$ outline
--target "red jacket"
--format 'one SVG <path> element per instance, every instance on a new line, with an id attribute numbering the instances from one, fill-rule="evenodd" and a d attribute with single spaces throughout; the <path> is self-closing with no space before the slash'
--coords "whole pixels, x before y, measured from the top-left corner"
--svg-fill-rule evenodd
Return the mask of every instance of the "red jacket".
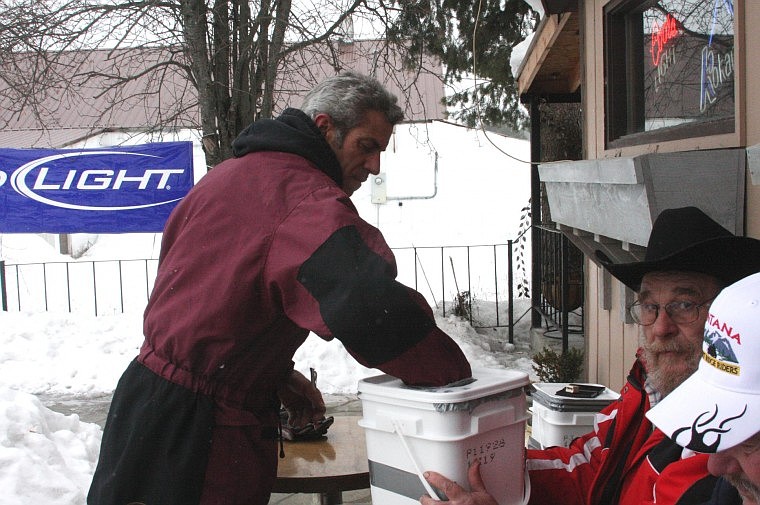
<path id="1" fill-rule="evenodd" d="M 638 360 L 633 367 L 619 399 L 596 415 L 594 431 L 573 441 L 568 448 L 554 447 L 543 450 L 527 450 L 527 462 L 531 483 L 531 505 L 588 505 L 697 504 L 709 499 L 716 479 L 707 472 L 707 455 L 694 453 L 675 444 L 649 422 L 644 413 L 650 408 L 648 396 L 643 387 L 644 376 L 643 367 Z"/>

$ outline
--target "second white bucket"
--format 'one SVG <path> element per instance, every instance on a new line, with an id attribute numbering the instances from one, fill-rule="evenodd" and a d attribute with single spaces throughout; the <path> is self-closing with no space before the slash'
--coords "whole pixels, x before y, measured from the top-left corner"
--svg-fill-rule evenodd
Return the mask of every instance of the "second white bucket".
<path id="1" fill-rule="evenodd" d="M 528 374 L 514 370 L 474 369 L 472 383 L 457 386 L 438 388 L 418 388 L 406 386 L 398 379 L 385 374 L 360 380 L 358 387 L 363 416 L 359 424 L 365 429 L 370 475 L 372 502 L 381 505 L 410 505 L 418 503 L 421 496 L 427 494 L 435 497 L 435 491 L 427 487 L 421 475 L 426 470 L 436 471 L 468 488 L 467 469 L 476 458 L 481 464 L 481 472 L 487 491 L 502 505 L 518 505 L 524 503 L 524 461 L 526 406 L 524 387 L 529 384 Z"/>

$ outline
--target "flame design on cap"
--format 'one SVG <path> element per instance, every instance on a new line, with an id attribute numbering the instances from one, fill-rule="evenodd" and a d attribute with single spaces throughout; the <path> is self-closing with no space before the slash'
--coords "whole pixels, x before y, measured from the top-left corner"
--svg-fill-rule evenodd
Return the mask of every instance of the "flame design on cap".
<path id="1" fill-rule="evenodd" d="M 678 435 L 688 430 L 691 430 L 691 438 L 689 442 L 685 447 L 696 452 L 707 453 L 713 453 L 717 451 L 721 440 L 721 434 L 729 432 L 732 428 L 724 428 L 724 425 L 732 421 L 743 417 L 747 410 L 747 406 L 745 404 L 743 411 L 736 416 L 727 418 L 721 421 L 717 427 L 709 428 L 700 431 L 700 429 L 712 423 L 719 414 L 717 404 L 713 413 L 707 411 L 700 414 L 694 421 L 690 427 L 683 427 L 675 430 L 671 436 L 673 440 L 677 439 Z M 717 437 L 714 443 L 706 445 L 704 441 L 706 435 L 716 433 Z M 711 415 L 708 419 L 700 422 L 705 415 Z"/>

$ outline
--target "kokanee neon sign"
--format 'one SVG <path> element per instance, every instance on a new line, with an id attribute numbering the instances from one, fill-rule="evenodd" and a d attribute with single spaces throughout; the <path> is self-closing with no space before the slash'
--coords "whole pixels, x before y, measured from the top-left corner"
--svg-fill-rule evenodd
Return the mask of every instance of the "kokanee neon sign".
<path id="1" fill-rule="evenodd" d="M 655 67 L 659 65 L 661 56 L 665 50 L 666 44 L 680 34 L 680 23 L 669 13 L 668 13 L 663 24 L 661 25 L 655 21 L 653 27 L 651 39 L 650 51 L 653 63 Z"/>

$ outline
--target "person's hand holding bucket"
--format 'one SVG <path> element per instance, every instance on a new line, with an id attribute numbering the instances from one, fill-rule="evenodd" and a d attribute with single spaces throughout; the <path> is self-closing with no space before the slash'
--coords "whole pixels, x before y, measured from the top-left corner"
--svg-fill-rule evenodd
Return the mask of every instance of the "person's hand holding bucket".
<path id="1" fill-rule="evenodd" d="M 430 471 L 424 473 L 425 479 L 435 488 L 441 491 L 448 499 L 448 503 L 452 505 L 497 505 L 496 501 L 486 490 L 480 474 L 480 462 L 476 459 L 468 470 L 468 478 L 471 492 L 466 490 L 455 482 L 436 472 Z M 419 501 L 424 505 L 435 505 L 439 500 L 424 495 Z"/>

